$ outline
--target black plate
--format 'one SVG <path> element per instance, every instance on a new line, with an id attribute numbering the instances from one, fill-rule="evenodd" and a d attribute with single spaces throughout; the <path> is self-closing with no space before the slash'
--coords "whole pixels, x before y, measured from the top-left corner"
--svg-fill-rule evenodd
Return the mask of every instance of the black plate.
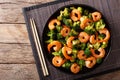
<path id="1" fill-rule="evenodd" d="M 60 10 L 64 10 L 65 6 L 66 8 L 73 7 L 79 7 L 79 6 L 90 11 L 91 12 L 92 12 L 96 11 L 101 12 L 96 9 L 90 6 L 81 4 L 69 4 L 71 5 L 67 5 L 60 8 L 52 14 L 46 23 L 46 24 L 43 31 L 42 36 L 42 45 L 44 46 L 43 50 L 44 50 L 45 55 L 50 63 L 52 64 L 50 65 L 54 65 L 52 63 L 52 59 L 53 57 L 51 53 L 50 55 L 47 49 L 47 44 L 45 42 L 48 38 L 46 34 L 47 33 L 49 29 L 48 28 L 48 24 L 51 19 L 55 18 L 59 15 L 60 11 Z M 111 37 L 108 44 L 108 47 L 104 50 L 106 50 L 106 54 L 104 58 L 103 59 L 102 63 L 101 64 L 105 61 L 110 51 L 111 43 Z M 84 67 L 85 68 L 81 69 L 83 70 L 78 73 L 85 73 L 93 70 L 98 67 L 99 67 L 100 64 L 96 64 L 93 68 L 89 69 Z M 61 67 L 60 68 L 56 67 L 55 68 L 63 72 L 71 74 L 71 73 L 73 73 L 68 70 Z M 103 15 L 102 14 L 102 19 L 103 19 L 106 25 L 106 27 L 111 33 L 108 22 L 107 21 Z"/>

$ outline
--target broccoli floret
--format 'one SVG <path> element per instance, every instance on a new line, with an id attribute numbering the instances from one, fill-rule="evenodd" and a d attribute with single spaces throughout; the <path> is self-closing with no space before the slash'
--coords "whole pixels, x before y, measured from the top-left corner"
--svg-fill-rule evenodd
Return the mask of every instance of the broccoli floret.
<path id="1" fill-rule="evenodd" d="M 79 66 L 80 64 L 81 71 L 84 65 L 85 67 L 85 61 L 83 60 L 76 60 L 76 62 Z"/>
<path id="2" fill-rule="evenodd" d="M 78 21 L 73 23 L 73 27 L 71 27 L 75 30 L 79 30 L 80 28 L 80 22 Z"/>
<path id="3" fill-rule="evenodd" d="M 72 28 L 69 34 L 71 36 L 77 36 L 79 33 L 73 29 Z"/>
<path id="4" fill-rule="evenodd" d="M 73 24 L 71 19 L 69 19 L 63 18 L 63 23 L 68 26 L 71 27 L 72 25 Z"/>
<path id="5" fill-rule="evenodd" d="M 80 46 L 80 47 L 83 51 L 86 47 L 86 44 L 85 43 L 81 43 Z"/>
<path id="6" fill-rule="evenodd" d="M 65 8 L 64 11 L 60 11 L 60 15 L 56 18 L 61 21 L 63 18 L 69 18 L 70 12 L 69 14 L 69 9 L 67 8 Z"/>
<path id="7" fill-rule="evenodd" d="M 108 42 L 103 42 L 101 46 L 102 48 L 106 48 L 108 44 Z"/>
<path id="8" fill-rule="evenodd" d="M 89 11 L 88 10 L 84 10 L 83 15 L 88 16 L 89 15 Z"/>
<path id="9" fill-rule="evenodd" d="M 55 39 L 56 38 L 56 34 L 54 30 L 50 30 L 47 34 L 48 37 L 50 37 L 50 39 Z"/>
<path id="10" fill-rule="evenodd" d="M 98 42 L 93 45 L 95 50 L 98 50 L 100 46 L 100 43 Z"/>
<path id="11" fill-rule="evenodd" d="M 65 39 L 59 39 L 60 43 L 61 42 L 64 46 L 66 42 Z"/>
<path id="12" fill-rule="evenodd" d="M 96 61 L 99 65 L 102 61 L 102 58 L 97 58 L 97 61 Z"/>
<path id="13" fill-rule="evenodd" d="M 60 56 L 63 57 L 62 50 L 61 48 L 60 50 L 56 52 L 52 52 L 52 55 L 56 56 Z"/>
<path id="14" fill-rule="evenodd" d="M 57 25 L 56 28 L 57 31 L 60 32 L 62 28 L 62 26 Z"/>
<path id="15" fill-rule="evenodd" d="M 72 51 L 73 54 L 77 54 L 78 50 L 77 52 L 77 49 L 73 48 Z"/>
<path id="16" fill-rule="evenodd" d="M 78 7 L 77 10 L 79 10 L 82 15 L 83 12 L 83 8 L 82 7 Z"/>
<path id="17" fill-rule="evenodd" d="M 89 13 L 88 16 L 89 19 L 92 19 L 92 13 Z"/>
<path id="18" fill-rule="evenodd" d="M 74 7 L 70 7 L 70 10 L 77 9 Z"/>
<path id="19" fill-rule="evenodd" d="M 105 24 L 103 20 L 101 19 L 97 22 L 96 22 L 95 26 L 96 30 L 99 30 L 104 28 L 105 26 Z"/>
<path id="20" fill-rule="evenodd" d="M 64 37 L 60 34 L 62 33 L 57 33 L 57 38 L 58 40 L 62 38 Z"/>
<path id="21" fill-rule="evenodd" d="M 81 42 L 77 39 L 75 40 L 73 40 L 72 43 L 74 45 L 76 45 L 80 43 Z"/>
<path id="22" fill-rule="evenodd" d="M 66 61 L 62 66 L 63 68 L 70 69 L 71 63 L 72 62 Z"/>
<path id="23" fill-rule="evenodd" d="M 89 48 L 86 48 L 84 52 L 84 53 L 88 58 L 91 54 L 91 50 L 90 52 Z"/>
<path id="24" fill-rule="evenodd" d="M 104 34 L 100 34 L 99 36 L 98 34 L 98 38 L 101 40 L 102 40 L 106 37 L 105 36 Z"/>
<path id="25" fill-rule="evenodd" d="M 96 31 L 94 27 L 94 23 L 91 24 L 85 27 L 84 31 L 89 34 L 94 34 Z"/>
<path id="26" fill-rule="evenodd" d="M 93 48 L 93 45 L 89 43 L 87 43 L 87 48 Z"/>
<path id="27" fill-rule="evenodd" d="M 50 40 L 45 41 L 45 43 L 50 43 L 54 40 L 52 39 L 48 39 Z"/>

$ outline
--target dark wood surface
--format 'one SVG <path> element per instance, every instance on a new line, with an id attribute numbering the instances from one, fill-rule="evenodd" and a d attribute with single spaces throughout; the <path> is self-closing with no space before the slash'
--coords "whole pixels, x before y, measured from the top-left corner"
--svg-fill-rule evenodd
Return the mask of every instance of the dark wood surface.
<path id="1" fill-rule="evenodd" d="M 28 34 L 23 16 L 22 12 L 22 8 L 26 6 L 30 6 L 35 4 L 39 4 L 49 2 L 52 0 L 4 0 L 0 0 L 0 39 L 0 76 L 0 80 L 39 80 L 39 78 L 35 64 L 35 61 L 32 52 L 31 45 L 29 41 Z M 93 6 L 98 7 L 96 8 L 103 12 L 104 15 L 108 17 L 107 18 L 109 21 L 113 30 L 117 31 L 116 32 L 112 32 L 113 38 L 118 39 L 119 39 L 119 24 L 120 16 L 119 18 L 120 10 L 120 6 L 119 8 L 120 1 L 118 0 L 98 0 L 99 4 L 96 3 L 96 0 L 85 0 L 81 3 L 88 4 L 93 4 Z M 114 80 L 119 80 L 120 78 L 120 71 L 119 69 L 105 74 L 87 79 L 88 80 L 107 80 L 105 79 Z M 111 53 L 118 54 L 117 51 L 118 50 L 119 52 L 119 48 L 120 44 L 119 41 L 115 41 L 113 45 L 116 50 Z M 116 62 L 117 59 L 113 57 L 113 58 Z M 101 5 L 104 4 L 104 6 Z M 120 62 L 118 61 L 117 61 L 118 63 Z M 109 3 L 109 7 L 108 5 Z"/>

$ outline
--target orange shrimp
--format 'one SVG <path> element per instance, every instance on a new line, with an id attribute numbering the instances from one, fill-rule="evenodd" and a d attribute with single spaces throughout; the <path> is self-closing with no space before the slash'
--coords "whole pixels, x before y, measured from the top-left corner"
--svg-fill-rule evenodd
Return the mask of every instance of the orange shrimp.
<path id="1" fill-rule="evenodd" d="M 105 34 L 106 36 L 104 39 L 99 41 L 100 42 L 107 42 L 110 38 L 110 33 L 108 29 L 106 28 L 99 30 L 100 35 L 101 34 Z"/>
<path id="2" fill-rule="evenodd" d="M 59 51 L 62 46 L 62 44 L 58 41 L 52 41 L 52 42 L 48 44 L 47 48 L 50 53 L 50 51 L 53 46 L 53 50 L 58 51 Z"/>
<path id="3" fill-rule="evenodd" d="M 92 54 L 95 58 L 103 58 L 105 55 L 105 49 L 104 48 L 100 48 L 97 50 L 101 53 L 97 54 L 95 53 L 94 49 L 90 48 L 92 49 L 90 49 Z"/>
<path id="4" fill-rule="evenodd" d="M 92 68 L 96 63 L 96 58 L 91 56 L 92 57 L 88 57 L 85 62 L 86 67 L 88 68 Z"/>
<path id="5" fill-rule="evenodd" d="M 52 30 L 55 28 L 55 25 L 61 25 L 61 22 L 60 21 L 56 19 L 53 19 L 49 22 L 48 27 L 51 31 Z"/>
<path id="6" fill-rule="evenodd" d="M 77 63 L 73 63 L 70 68 L 71 72 L 75 74 L 79 72 L 80 71 L 80 67 Z"/>
<path id="7" fill-rule="evenodd" d="M 63 27 L 61 31 L 60 32 L 63 37 L 66 37 L 70 32 L 70 28 L 64 25 L 63 26 Z"/>
<path id="8" fill-rule="evenodd" d="M 81 42 L 86 43 L 89 39 L 89 35 L 85 32 L 80 32 L 78 38 Z"/>
<path id="9" fill-rule="evenodd" d="M 54 56 L 52 60 L 52 64 L 57 67 L 59 67 L 63 64 L 65 63 L 63 62 L 67 61 L 59 56 Z"/>
<path id="10" fill-rule="evenodd" d="M 90 43 L 95 44 L 98 40 L 98 33 L 95 34 L 97 35 L 91 35 L 90 38 Z M 95 39 L 95 37 L 96 37 L 96 38 Z"/>
<path id="11" fill-rule="evenodd" d="M 81 29 L 85 29 L 85 27 L 89 25 L 90 22 L 91 24 L 92 20 L 87 18 L 85 19 L 81 22 L 80 27 Z"/>
<path id="12" fill-rule="evenodd" d="M 73 41 L 75 37 L 72 36 L 68 38 L 67 41 L 67 46 L 71 48 L 72 48 L 72 39 Z"/>
<path id="13" fill-rule="evenodd" d="M 92 15 L 93 21 L 95 21 L 95 22 L 100 20 L 101 18 L 102 17 L 100 12 L 93 12 Z"/>
<path id="14" fill-rule="evenodd" d="M 77 21 L 80 20 L 81 16 L 81 14 L 79 10 L 75 9 L 74 8 L 71 12 L 70 16 L 73 21 Z"/>
<path id="15" fill-rule="evenodd" d="M 74 59 L 70 56 L 68 55 L 72 53 L 72 49 L 68 47 L 67 48 L 66 46 L 62 48 L 62 50 L 63 56 L 67 59 L 72 60 Z"/>
<path id="16" fill-rule="evenodd" d="M 85 55 L 83 50 L 80 50 L 77 55 L 78 59 L 82 60 L 86 60 L 87 56 Z"/>

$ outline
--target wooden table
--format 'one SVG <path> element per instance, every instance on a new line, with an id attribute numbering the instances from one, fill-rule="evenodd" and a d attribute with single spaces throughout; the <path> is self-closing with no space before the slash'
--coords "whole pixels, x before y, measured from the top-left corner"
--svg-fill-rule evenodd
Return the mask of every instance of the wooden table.
<path id="1" fill-rule="evenodd" d="M 53 0 L 0 0 L 0 80 L 39 80 L 39 78 L 36 67 L 34 58 L 33 56 L 31 47 L 25 23 L 22 12 L 22 8 L 26 6 L 30 6 L 31 5 L 44 3 L 52 1 Z M 89 80 L 119 80 L 120 78 L 120 70 L 106 74 L 102 75 L 88 79 Z"/>

